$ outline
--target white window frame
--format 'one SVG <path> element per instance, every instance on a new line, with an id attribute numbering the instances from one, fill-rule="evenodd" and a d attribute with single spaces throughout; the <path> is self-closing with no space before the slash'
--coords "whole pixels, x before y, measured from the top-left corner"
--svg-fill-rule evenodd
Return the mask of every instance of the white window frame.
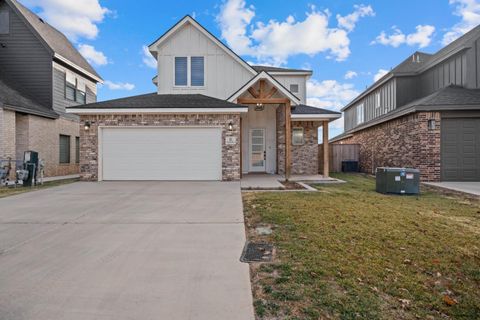
<path id="1" fill-rule="evenodd" d="M 207 79 L 206 75 L 207 69 L 207 57 L 206 55 L 198 54 L 193 54 L 191 55 L 179 55 L 173 56 L 172 64 L 173 66 L 173 75 L 172 79 L 173 79 L 172 83 L 174 88 L 185 89 L 183 88 L 196 89 L 205 89 L 207 85 Z M 204 65 L 204 85 L 202 86 L 192 86 L 191 83 L 191 57 L 203 57 Z M 178 58 L 184 57 L 183 58 L 187 57 L 187 85 L 176 85 L 175 80 L 175 58 L 179 57 Z"/>
<path id="2" fill-rule="evenodd" d="M 356 124 L 358 125 L 364 123 L 365 119 L 365 114 L 364 103 L 362 102 L 356 106 Z"/>
<path id="3" fill-rule="evenodd" d="M 381 107 L 381 95 L 380 91 L 379 91 L 375 93 L 375 106 L 377 109 Z"/>
<path id="4" fill-rule="evenodd" d="M 305 135 L 304 128 L 302 127 L 293 127 L 292 130 L 292 145 L 304 145 L 305 143 Z M 295 136 L 294 134 L 296 130 L 301 130 L 302 134 L 301 142 L 296 142 L 295 140 Z"/>

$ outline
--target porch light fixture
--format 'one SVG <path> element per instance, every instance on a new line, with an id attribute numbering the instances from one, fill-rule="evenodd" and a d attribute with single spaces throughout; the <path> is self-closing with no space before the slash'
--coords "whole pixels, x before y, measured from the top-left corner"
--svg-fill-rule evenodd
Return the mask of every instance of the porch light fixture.
<path id="1" fill-rule="evenodd" d="M 228 125 L 228 129 L 229 131 L 233 131 L 233 124 L 231 121 Z"/>
<path id="2" fill-rule="evenodd" d="M 89 130 L 91 125 L 90 122 L 87 121 L 86 123 L 85 121 L 84 130 L 87 131 Z"/>
<path id="3" fill-rule="evenodd" d="M 428 128 L 428 130 L 435 130 L 436 126 L 436 122 L 435 119 L 429 119 L 427 124 Z"/>
<path id="4" fill-rule="evenodd" d="M 255 109 L 255 111 L 263 111 L 264 109 L 264 105 L 261 103 L 257 103 Z"/>

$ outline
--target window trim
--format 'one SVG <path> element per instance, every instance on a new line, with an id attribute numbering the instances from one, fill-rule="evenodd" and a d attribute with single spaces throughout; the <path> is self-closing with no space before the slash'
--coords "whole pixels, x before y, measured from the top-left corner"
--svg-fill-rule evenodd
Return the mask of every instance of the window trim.
<path id="1" fill-rule="evenodd" d="M 306 144 L 305 143 L 305 132 L 304 127 L 293 127 L 292 130 L 292 145 L 297 146 Z M 297 130 L 301 130 L 302 134 L 302 141 L 300 142 L 295 142 L 294 135 L 295 131 L 299 131 Z"/>
<path id="2" fill-rule="evenodd" d="M 381 107 L 381 92 L 379 91 L 378 90 L 375 94 L 374 98 L 375 100 L 375 108 L 377 109 Z"/>
<path id="3" fill-rule="evenodd" d="M 173 75 L 172 80 L 172 84 L 174 89 L 186 89 L 184 88 L 193 89 L 205 89 L 207 86 L 207 78 L 206 74 L 207 70 L 207 57 L 206 55 L 198 54 L 193 54 L 191 55 L 174 55 L 172 59 L 172 73 Z M 204 65 L 204 85 L 202 86 L 192 86 L 191 83 L 191 58 L 193 57 L 203 57 Z M 176 85 L 175 80 L 176 80 L 175 75 L 175 58 L 178 58 L 176 57 L 181 58 L 187 58 L 187 85 Z"/>
<path id="4" fill-rule="evenodd" d="M 75 85 L 71 84 L 67 79 L 67 73 L 70 71 L 65 71 L 64 84 L 65 85 L 64 92 L 64 98 L 69 101 L 76 102 L 81 105 L 87 103 L 87 85 L 85 81 L 85 91 L 83 91 L 78 88 L 79 84 L 79 79 L 78 81 L 77 75 L 72 72 L 75 76 Z M 67 87 L 74 90 L 74 98 L 72 99 L 68 98 L 67 95 Z M 78 92 L 82 92 L 85 99 L 85 101 L 78 101 L 77 96 Z"/>
<path id="5" fill-rule="evenodd" d="M 59 164 L 62 165 L 67 165 L 71 163 L 71 135 L 59 134 Z M 64 137 L 68 138 L 68 162 L 62 162 L 61 153 L 61 138 Z"/>
<path id="6" fill-rule="evenodd" d="M 359 125 L 364 123 L 365 121 L 365 107 L 364 102 L 360 103 L 356 106 L 356 125 Z M 360 114 L 359 110 L 360 108 L 362 112 Z M 361 117 L 358 116 L 361 114 Z"/>

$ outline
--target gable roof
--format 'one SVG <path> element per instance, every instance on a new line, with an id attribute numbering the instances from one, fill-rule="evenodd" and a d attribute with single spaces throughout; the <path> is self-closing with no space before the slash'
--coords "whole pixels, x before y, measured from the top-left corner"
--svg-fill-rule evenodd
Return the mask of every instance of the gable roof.
<path id="1" fill-rule="evenodd" d="M 291 100 L 294 105 L 300 105 L 300 99 L 296 96 L 273 77 L 267 72 L 263 71 L 255 76 L 239 89 L 228 98 L 227 97 L 227 101 L 233 102 L 242 94 L 244 93 L 253 85 L 260 79 L 264 79 L 270 82 L 274 86 L 283 94 Z"/>
<path id="2" fill-rule="evenodd" d="M 0 79 L 0 105 L 4 108 L 13 110 L 24 113 L 31 114 L 54 119 L 59 117 L 57 113 L 52 110 L 47 108 L 22 94 L 4 80 Z"/>
<path id="3" fill-rule="evenodd" d="M 95 70 L 78 51 L 66 37 L 65 35 L 46 22 L 16 0 L 5 0 L 41 41 L 44 45 L 53 55 L 53 57 L 64 63 L 69 65 L 89 77 L 101 83 L 102 79 Z"/>
<path id="4" fill-rule="evenodd" d="M 188 23 L 192 25 L 213 42 L 253 74 L 257 74 L 257 71 L 238 55 L 232 50 L 228 47 L 193 18 L 188 14 L 179 21 L 151 44 L 148 46 L 149 50 L 156 59 L 157 55 L 157 49 L 159 45 L 160 45 L 172 36 L 175 32 Z"/>
<path id="5" fill-rule="evenodd" d="M 67 107 L 67 109 L 97 109 L 101 108 L 106 109 L 143 109 L 166 108 L 182 109 L 201 108 L 209 109 L 216 108 L 243 108 L 243 106 L 223 100 L 199 94 L 159 94 L 155 92 L 147 94 L 140 95 L 116 99 L 77 106 L 71 107 Z"/>
<path id="6" fill-rule="evenodd" d="M 417 51 L 414 54 L 406 59 L 401 63 L 390 71 L 395 74 L 412 73 L 418 72 L 422 67 L 426 65 L 426 64 L 431 58 L 434 55 Z"/>

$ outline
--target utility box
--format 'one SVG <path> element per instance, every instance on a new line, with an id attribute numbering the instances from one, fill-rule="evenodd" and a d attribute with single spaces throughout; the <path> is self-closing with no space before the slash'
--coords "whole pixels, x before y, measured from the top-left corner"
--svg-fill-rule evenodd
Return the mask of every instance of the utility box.
<path id="1" fill-rule="evenodd" d="M 359 165 L 358 161 L 354 160 L 345 160 L 343 161 L 342 162 L 342 172 L 359 172 Z"/>
<path id="2" fill-rule="evenodd" d="M 376 169 L 376 191 L 383 194 L 408 194 L 410 195 L 415 194 L 419 194 L 420 176 L 420 172 L 418 169 L 406 168 L 396 168 L 380 167 Z"/>
<path id="3" fill-rule="evenodd" d="M 37 181 L 37 174 L 39 165 L 38 152 L 32 151 L 25 151 L 24 154 L 24 170 L 28 171 L 28 175 L 24 181 L 24 186 L 31 186 L 36 185 Z"/>

